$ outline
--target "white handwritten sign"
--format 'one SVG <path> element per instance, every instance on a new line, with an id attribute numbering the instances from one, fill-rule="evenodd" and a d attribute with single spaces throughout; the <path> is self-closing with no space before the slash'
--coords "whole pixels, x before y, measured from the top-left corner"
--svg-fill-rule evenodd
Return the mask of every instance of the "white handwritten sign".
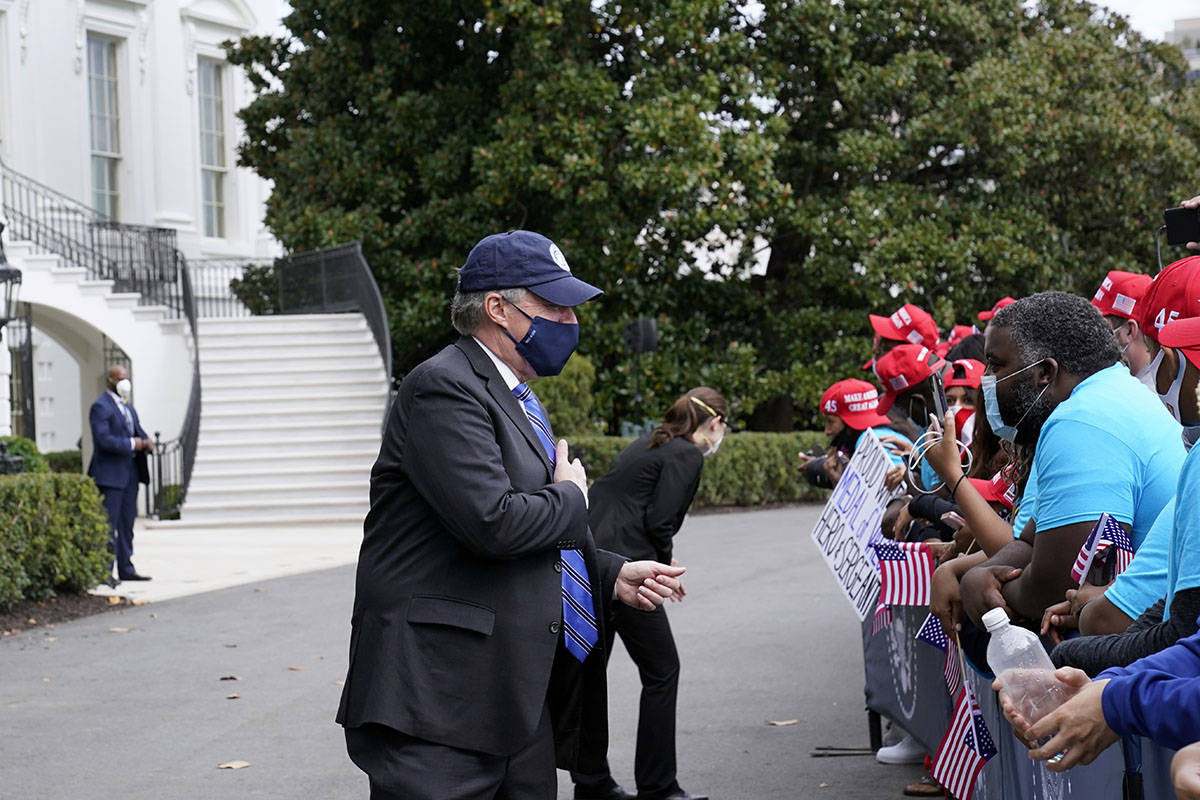
<path id="1" fill-rule="evenodd" d="M 868 546 L 881 539 L 880 522 L 889 501 L 900 493 L 901 489 L 889 490 L 884 486 L 885 474 L 893 465 L 887 450 L 872 430 L 867 429 L 812 532 L 812 537 L 861 621 L 874 611 L 879 589 L 879 576 L 874 550 Z"/>

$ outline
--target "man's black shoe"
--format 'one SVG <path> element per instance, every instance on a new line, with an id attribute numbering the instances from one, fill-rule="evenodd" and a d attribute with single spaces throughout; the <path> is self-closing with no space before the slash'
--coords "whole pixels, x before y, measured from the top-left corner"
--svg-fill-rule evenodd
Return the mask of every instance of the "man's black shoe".
<path id="1" fill-rule="evenodd" d="M 709 800 L 708 796 L 692 794 L 682 790 L 665 797 L 661 800 Z"/>
<path id="2" fill-rule="evenodd" d="M 127 575 L 122 575 L 120 578 L 121 581 L 147 581 L 151 580 L 151 577 L 141 575 L 135 572 Z"/>
<path id="3" fill-rule="evenodd" d="M 629 791 L 618 785 L 614 785 L 612 788 L 606 791 L 602 790 L 586 790 L 576 786 L 574 796 L 576 800 L 636 800 L 637 795 Z"/>
<path id="4" fill-rule="evenodd" d="M 110 574 L 103 582 L 103 584 L 108 586 L 110 589 L 114 589 L 122 582 L 111 576 Z"/>

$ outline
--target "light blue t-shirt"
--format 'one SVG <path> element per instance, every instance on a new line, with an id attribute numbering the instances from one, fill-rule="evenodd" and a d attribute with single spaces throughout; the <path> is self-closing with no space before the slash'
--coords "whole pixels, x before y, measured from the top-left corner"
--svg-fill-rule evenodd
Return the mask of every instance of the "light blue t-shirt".
<path id="1" fill-rule="evenodd" d="M 1139 390 L 1139 381 L 1120 363 L 1087 377 L 1054 409 L 1040 431 L 1034 463 L 1037 474 L 1037 500 L 1033 513 L 1039 532 L 1098 519 L 1104 511 L 1129 526 L 1135 551 L 1140 546 L 1152 525 L 1174 493 L 1186 453 L 1182 443 L 1180 425 L 1152 393 Z"/>
<path id="2" fill-rule="evenodd" d="M 1168 575 L 1168 554 L 1170 549 L 1176 510 L 1176 498 L 1173 497 L 1162 510 L 1137 549 L 1135 557 L 1126 569 L 1105 592 L 1105 597 L 1115 606 L 1132 619 L 1136 619 L 1148 608 L 1167 595 Z M 1199 577 L 1193 585 L 1200 585 Z"/>
<path id="3" fill-rule="evenodd" d="M 1014 509 L 1014 514 L 1012 519 L 1014 539 L 1019 538 L 1025 527 L 1031 518 L 1036 507 L 1037 489 L 1037 468 L 1036 460 L 1031 466 L 1024 490 L 1017 500 Z"/>
<path id="4" fill-rule="evenodd" d="M 868 429 L 874 431 L 877 437 L 892 436 L 906 442 L 911 446 L 912 443 L 910 439 L 902 434 L 886 426 L 878 426 Z M 888 450 L 888 454 L 894 466 L 900 465 L 904 463 L 903 457 L 891 450 L 884 441 L 884 447 Z M 862 445 L 863 438 L 867 431 L 863 431 L 856 441 L 855 447 L 856 449 Z"/>
<path id="5" fill-rule="evenodd" d="M 1189 452 L 1179 479 L 1176 497 L 1167 569 L 1167 586 L 1164 595 L 1168 600 L 1164 619 L 1169 618 L 1170 601 L 1178 591 L 1200 587 L 1200 454 L 1200 443 Z"/>

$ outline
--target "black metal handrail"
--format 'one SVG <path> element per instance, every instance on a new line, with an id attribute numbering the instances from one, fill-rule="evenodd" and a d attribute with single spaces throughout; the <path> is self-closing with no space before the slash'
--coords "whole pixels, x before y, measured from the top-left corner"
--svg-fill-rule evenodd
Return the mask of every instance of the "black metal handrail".
<path id="1" fill-rule="evenodd" d="M 279 312 L 283 314 L 357 312 L 362 313 L 375 339 L 385 366 L 385 373 L 390 380 L 392 372 L 392 360 L 389 323 L 382 297 L 372 272 L 363 255 L 359 241 L 324 249 L 294 254 L 276 261 L 276 270 L 279 287 Z"/>
<path id="2" fill-rule="evenodd" d="M 255 312 L 232 292 L 231 281 L 243 279 L 248 268 L 255 267 L 271 268 L 274 259 L 216 258 L 189 261 L 189 266 L 195 297 L 197 314 L 201 318 L 251 317 Z"/>
<path id="3" fill-rule="evenodd" d="M 194 464 L 198 436 L 201 399 L 196 303 L 185 258 L 177 247 L 177 232 L 173 229 L 115 222 L 103 213 L 14 170 L 0 160 L 0 207 L 14 239 L 23 239 L 61 257 L 69 266 L 83 269 L 88 280 L 113 280 L 113 292 L 139 294 L 139 305 L 163 306 L 167 317 L 187 320 L 192 340 L 193 372 L 188 404 L 178 438 L 162 442 L 156 433 L 156 449 L 150 465 L 152 490 L 147 497 L 148 512 L 157 517 L 177 516 L 187 491 Z"/>

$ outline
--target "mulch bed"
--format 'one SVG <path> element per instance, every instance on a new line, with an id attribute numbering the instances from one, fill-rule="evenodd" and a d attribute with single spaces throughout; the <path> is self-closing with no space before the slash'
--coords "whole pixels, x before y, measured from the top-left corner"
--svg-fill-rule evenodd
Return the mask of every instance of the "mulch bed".
<path id="1" fill-rule="evenodd" d="M 7 637 L 33 628 L 46 627 L 71 620 L 104 612 L 122 607 L 126 601 L 110 603 L 109 598 L 86 594 L 57 596 L 45 601 L 23 601 L 7 611 L 0 611 L 0 637 Z"/>

